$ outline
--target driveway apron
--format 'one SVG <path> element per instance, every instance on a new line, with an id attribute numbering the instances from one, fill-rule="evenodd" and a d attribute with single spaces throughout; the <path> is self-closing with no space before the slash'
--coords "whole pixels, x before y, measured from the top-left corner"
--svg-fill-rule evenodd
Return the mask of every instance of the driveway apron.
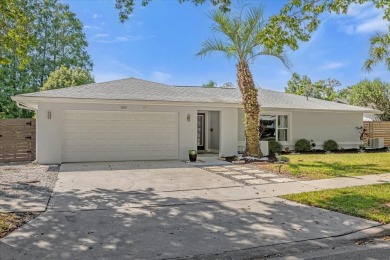
<path id="1" fill-rule="evenodd" d="M 235 181 L 230 178 L 176 161 L 163 162 L 132 162 L 63 164 L 48 211 L 1 240 L 20 254 L 28 258 L 101 259 L 115 258 L 126 259 L 157 259 L 212 254 L 289 242 L 336 236 L 378 225 L 378 223 L 325 210 L 302 205 L 275 197 L 271 189 L 264 185 L 246 185 L 244 181 Z M 315 187 L 296 182 L 283 183 L 283 189 L 301 189 L 305 191 L 318 189 Z M 0 251 L 0 259 L 4 257 Z"/>

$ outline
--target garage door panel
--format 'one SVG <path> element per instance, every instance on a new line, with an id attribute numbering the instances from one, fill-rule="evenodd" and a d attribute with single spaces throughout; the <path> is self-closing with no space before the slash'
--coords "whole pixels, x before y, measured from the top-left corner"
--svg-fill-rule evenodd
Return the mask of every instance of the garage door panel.
<path id="1" fill-rule="evenodd" d="M 147 160 L 178 159 L 178 113 L 154 113 L 136 112 L 132 113 L 124 112 L 90 111 L 65 111 L 63 118 L 63 162 L 99 161 Z"/>

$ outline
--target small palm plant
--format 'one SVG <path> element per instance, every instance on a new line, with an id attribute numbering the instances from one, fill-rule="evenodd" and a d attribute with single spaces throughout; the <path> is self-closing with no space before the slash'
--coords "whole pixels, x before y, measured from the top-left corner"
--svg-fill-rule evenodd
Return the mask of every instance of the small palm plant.
<path id="1" fill-rule="evenodd" d="M 247 12 L 243 12 L 244 7 L 239 12 L 225 13 L 219 10 L 214 11 L 209 14 L 214 23 L 212 27 L 213 31 L 224 36 L 223 40 L 213 37 L 205 41 L 197 55 L 202 57 L 214 52 L 221 52 L 225 54 L 228 59 L 234 58 L 237 62 L 237 81 L 242 97 L 242 103 L 244 107 L 245 114 L 244 119 L 246 143 L 246 148 L 245 155 L 249 156 L 258 157 L 262 156 L 259 143 L 259 120 L 260 106 L 258 100 L 258 90 L 255 85 L 253 77 L 249 67 L 250 63 L 260 56 L 273 56 L 281 60 L 286 67 L 289 67 L 289 62 L 280 48 L 267 49 L 264 43 L 267 37 L 264 30 L 265 26 L 263 15 L 263 6 L 258 7 L 250 7 Z"/>
<path id="2" fill-rule="evenodd" d="M 383 32 L 379 32 L 373 35 L 370 39 L 370 55 L 369 59 L 366 60 L 364 64 L 364 69 L 368 70 L 366 71 L 371 71 L 373 66 L 381 62 L 384 62 L 387 68 L 390 70 L 390 25 L 388 28 L 389 31 L 387 33 Z"/>

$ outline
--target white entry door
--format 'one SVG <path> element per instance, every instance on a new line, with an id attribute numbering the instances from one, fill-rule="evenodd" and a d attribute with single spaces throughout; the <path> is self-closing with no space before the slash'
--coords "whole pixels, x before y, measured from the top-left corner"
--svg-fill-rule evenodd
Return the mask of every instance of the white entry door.
<path id="1" fill-rule="evenodd" d="M 138 160 L 161 160 L 178 159 L 178 113 L 127 112 L 89 111 L 64 111 L 63 118 L 63 162 L 111 161 Z"/>

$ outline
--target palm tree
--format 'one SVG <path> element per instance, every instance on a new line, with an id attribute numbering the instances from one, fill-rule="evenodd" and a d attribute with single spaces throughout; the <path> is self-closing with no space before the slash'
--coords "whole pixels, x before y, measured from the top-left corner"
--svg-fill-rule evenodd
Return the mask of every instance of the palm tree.
<path id="1" fill-rule="evenodd" d="M 280 48 L 276 48 L 272 50 L 267 49 L 264 45 L 265 36 L 264 32 L 263 7 L 250 7 L 247 12 L 243 13 L 243 7 L 238 13 L 225 13 L 219 10 L 214 11 L 209 14 L 214 23 L 212 27 L 213 31 L 225 35 L 224 40 L 220 40 L 215 37 L 209 39 L 204 42 L 201 49 L 197 55 L 202 57 L 213 52 L 221 52 L 225 54 L 228 59 L 233 58 L 237 61 L 236 67 L 237 69 L 237 81 L 242 97 L 242 103 L 244 107 L 245 114 L 244 119 L 246 143 L 246 148 L 245 155 L 250 156 L 258 157 L 262 156 L 259 144 L 259 120 L 260 106 L 258 100 L 258 90 L 255 85 L 249 66 L 258 56 L 273 56 L 281 60 L 286 67 L 289 67 L 289 62 Z"/>
<path id="2" fill-rule="evenodd" d="M 390 25 L 389 28 L 389 32 L 385 33 L 383 32 L 379 32 L 373 35 L 370 39 L 370 58 L 365 61 L 364 65 L 364 69 L 368 70 L 366 71 L 371 71 L 373 66 L 381 62 L 385 62 L 385 63 L 389 70 L 390 70 Z"/>

